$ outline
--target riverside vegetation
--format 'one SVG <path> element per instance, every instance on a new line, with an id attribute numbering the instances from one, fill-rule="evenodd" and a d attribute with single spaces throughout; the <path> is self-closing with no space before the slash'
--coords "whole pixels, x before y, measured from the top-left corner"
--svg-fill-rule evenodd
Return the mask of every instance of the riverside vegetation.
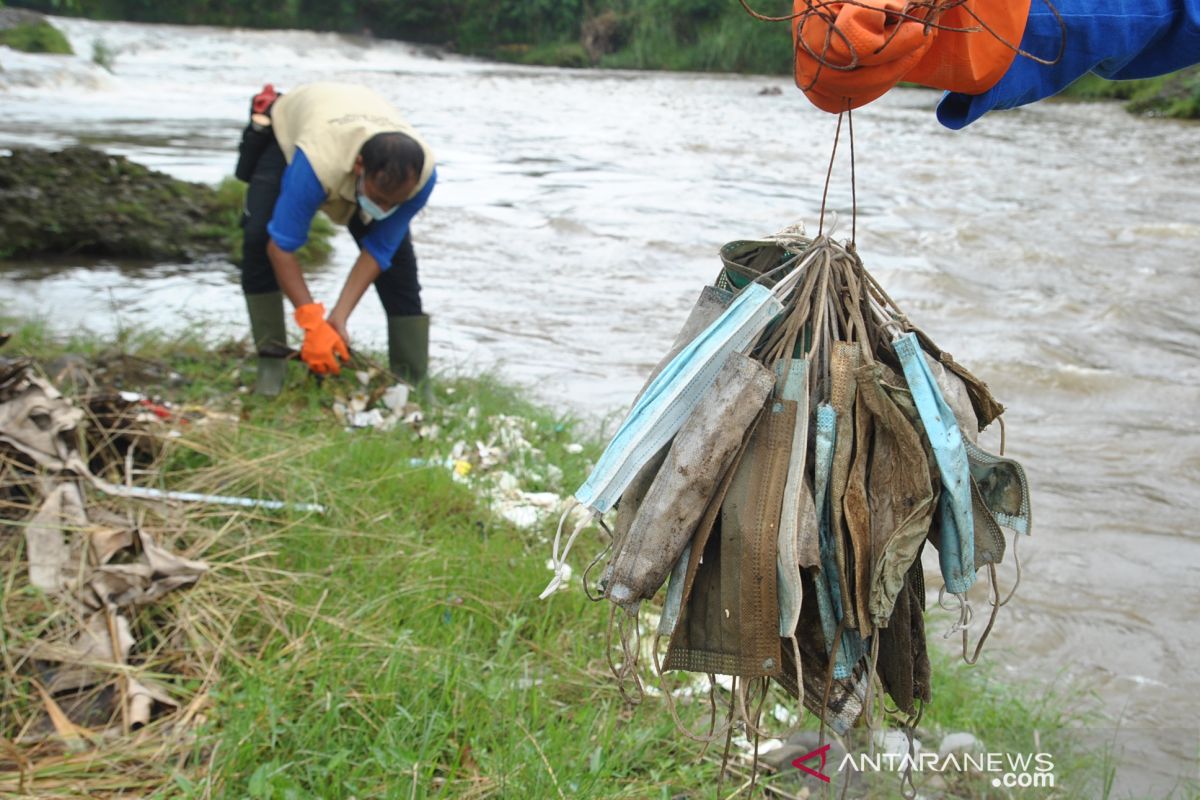
<path id="1" fill-rule="evenodd" d="M 67 361 L 138 366 L 124 373 L 107 369 L 108 381 L 169 403 L 227 412 L 239 421 L 225 426 L 179 430 L 154 481 L 162 487 L 324 503 L 327 515 L 205 507 L 184 510 L 214 544 L 198 554 L 214 567 L 196 588 L 173 596 L 181 615 L 218 607 L 226 619 L 216 674 L 173 684 L 185 704 L 204 692 L 206 722 L 195 741 L 161 746 L 154 728 L 85 752 L 21 766 L 24 789 L 45 796 L 245 797 L 274 800 L 298 797 L 709 797 L 719 772 L 720 747 L 707 752 L 677 733 L 659 698 L 647 697 L 639 708 L 626 707 L 595 644 L 603 641 L 608 617 L 585 599 L 577 577 L 546 603 L 536 598 L 549 576 L 545 563 L 553 517 L 525 529 L 507 522 L 489 503 L 483 466 L 464 477 L 443 465 L 452 441 L 490 441 L 498 424 L 517 425 L 535 449 L 522 468 L 507 463 L 529 490 L 566 494 L 582 480 L 601 445 L 586 423 L 537 405 L 490 377 L 442 378 L 424 429 L 345 430 L 330 411 L 333 396 L 355 382 L 351 371 L 321 385 L 294 372 L 285 395 L 272 402 L 244 393 L 251 356 L 244 342 L 206 342 L 198 328 L 173 336 L 127 329 L 108 339 L 85 334 L 55 335 L 43 323 L 0 317 L 0 329 L 14 332 L 2 355 L 29 356 L 45 367 Z M 1073 744 L 1070 729 L 1083 723 L 1078 694 L 1059 683 L 1032 686 L 989 667 L 969 669 L 934 649 L 934 698 L 916 732 L 929 748 L 946 732 L 971 731 L 993 752 L 1053 752 L 1057 787 L 1068 796 L 1104 797 L 1112 771 L 1102 754 Z M 11 525 L 0 529 L 6 567 L 1 650 L 11 665 L 24 633 L 10 618 L 29 589 L 20 587 L 21 534 Z M 27 675 L 7 671 L 0 711 L 0 738 L 12 741 L 38 701 Z M 982 774 L 918 776 L 916 785 L 928 798 L 1005 798 Z M 759 780 L 782 792 L 803 792 L 800 773 L 787 766 Z M 0 750 L 0 793 L 17 789 L 17 766 Z M 707 704 L 680 705 L 685 721 L 706 725 Z M 727 792 L 749 778 L 745 760 L 735 760 Z M 895 774 L 881 776 L 881 797 L 898 790 Z M 945 615 L 931 610 L 933 631 L 950 624 Z M 592 536 L 579 551 L 600 549 Z"/>
<path id="2" fill-rule="evenodd" d="M 143 0 L 26 0 L 18 4 L 52 13 L 81 13 L 101 19 L 270 28 L 297 28 L 367 35 L 448 46 L 463 53 L 517 62 L 552 66 L 709 71 L 763 74 L 789 74 L 792 61 L 792 44 L 786 25 L 765 23 L 751 18 L 736 0 L 432 0 L 392 3 L 381 0 L 339 0 L 319 3 L 312 0 L 276 0 L 251 4 L 222 0 L 194 2 Z M 1198 65 L 1168 76 L 1144 80 L 1111 82 L 1091 75 L 1069 87 L 1061 96 L 1079 99 L 1122 99 L 1130 112 L 1188 119 L 1200 118 L 1200 69 Z M 751 5 L 765 15 L 781 15 L 791 12 L 790 0 L 762 0 Z"/>

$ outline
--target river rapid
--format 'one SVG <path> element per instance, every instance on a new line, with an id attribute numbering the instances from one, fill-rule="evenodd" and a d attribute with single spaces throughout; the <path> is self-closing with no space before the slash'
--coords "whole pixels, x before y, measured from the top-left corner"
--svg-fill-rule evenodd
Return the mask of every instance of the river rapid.
<path id="1" fill-rule="evenodd" d="M 1186 654 L 1200 655 L 1200 357 L 1200 125 L 1130 117 L 1116 105 L 1050 103 L 990 116 L 957 134 L 937 126 L 932 92 L 897 90 L 855 115 L 858 248 L 866 264 L 910 317 L 985 381 L 1007 408 L 1007 449 L 1026 466 L 1033 486 L 1034 533 L 1021 547 L 1025 569 L 1019 594 L 1002 613 L 984 657 L 1023 680 L 1088 687 L 1107 716 L 1090 734 L 1094 747 L 1114 746 L 1120 789 L 1160 797 L 1177 779 L 1198 780 L 1200 672 Z M 82 57 L 28 56 L 0 47 L 0 147 L 86 143 L 187 179 L 214 182 L 231 173 L 249 97 L 267 80 L 284 89 L 310 80 L 333 79 L 371 84 L 401 108 L 438 154 L 440 184 L 413 227 L 437 370 L 494 370 L 546 402 L 611 426 L 671 340 L 701 287 L 716 276 L 718 246 L 802 221 L 814 232 L 836 119 L 815 110 L 785 78 L 560 70 L 496 65 L 401 44 L 302 32 L 261 32 L 55 19 Z M 246 327 L 236 268 L 229 263 L 147 265 L 69 260 L 0 266 L 0 302 L 8 313 L 44 315 L 58 329 L 108 331 L 129 323 L 175 330 L 200 320 L 216 335 L 242 333 Z M 333 261 L 309 276 L 316 296 L 332 303 L 356 249 L 340 232 Z M 368 295 L 350 323 L 354 343 L 383 348 L 386 323 L 377 301 Z M 851 199 L 845 139 L 829 196 L 843 235 L 849 236 Z M 88 60 L 97 41 L 115 55 L 111 74 Z M 943 617 L 935 617 L 930 640 L 942 641 Z M 1011 560 L 1001 570 L 1005 587 L 1014 578 Z M 982 440 L 995 450 L 999 435 L 990 429 Z"/>

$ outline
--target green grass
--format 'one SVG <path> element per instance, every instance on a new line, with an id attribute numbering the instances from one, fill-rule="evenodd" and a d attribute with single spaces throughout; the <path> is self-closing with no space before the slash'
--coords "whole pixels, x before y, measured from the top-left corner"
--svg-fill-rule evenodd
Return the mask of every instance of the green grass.
<path id="1" fill-rule="evenodd" d="M 35 23 L 20 24 L 5 30 L 0 30 L 0 44 L 24 52 L 72 55 L 73 51 L 66 37 L 46 21 L 40 21 Z"/>
<path id="2" fill-rule="evenodd" d="M 1074 83 L 1062 93 L 1062 97 L 1087 100 L 1112 99 L 1125 101 L 1125 106 L 1129 112 L 1181 119 L 1200 119 L 1200 67 L 1190 67 L 1172 74 L 1140 80 L 1122 81 L 1109 81 L 1092 74 L 1086 75 Z"/>
<path id="3" fill-rule="evenodd" d="M 549 42 L 536 45 L 499 45 L 491 52 L 492 56 L 500 60 L 523 64 L 559 67 L 564 68 L 581 68 L 591 66 L 589 58 L 583 46 L 576 42 Z"/>
<path id="4" fill-rule="evenodd" d="M 331 398 L 355 388 L 351 375 L 317 384 L 294 368 L 286 392 L 273 402 L 238 391 L 251 380 L 245 347 L 205 341 L 200 327 L 173 338 L 129 329 L 106 341 L 80 332 L 68 339 L 52 335 L 43 324 L 0 319 L 0 328 L 15 333 L 2 355 L 29 354 L 46 364 L 68 352 L 99 361 L 121 352 L 178 373 L 182 381 L 144 381 L 145 388 L 176 402 L 235 411 L 243 421 L 234 428 L 189 431 L 169 452 L 161 477 L 168 488 L 194 489 L 220 475 L 222 492 L 328 504 L 326 516 L 289 513 L 249 515 L 209 509 L 200 522 L 217 531 L 228 525 L 269 546 L 262 589 L 280 601 L 244 605 L 207 713 L 209 720 L 188 761 L 162 763 L 157 797 L 342 798 L 358 797 L 689 798 L 713 797 L 720 746 L 701 759 L 699 746 L 679 736 L 658 699 L 629 710 L 612 682 L 604 657 L 607 606 L 590 604 L 579 589 L 578 576 L 600 542 L 585 535 L 576 550 L 573 588 L 543 603 L 536 597 L 551 575 L 545 566 L 552 520 L 532 530 L 516 529 L 491 510 L 475 485 L 456 481 L 441 463 L 454 441 L 487 441 L 510 416 L 535 449 L 505 467 L 521 477 L 525 489 L 570 493 L 600 450 L 580 421 L 535 405 L 489 377 L 437 380 L 437 407 L 424 422 L 440 427 L 435 440 L 402 426 L 388 433 L 343 430 L 330 413 Z M 1069 695 L 960 665 L 935 653 L 933 702 L 922 724 L 933 748 L 944 731 L 971 730 L 993 749 L 1027 748 L 1034 729 L 1047 749 L 1064 756 L 1057 774 L 1089 787 L 1102 778 L 1102 765 L 1089 754 L 1071 751 L 1066 729 L 1078 721 Z M 940 797 L 993 797 L 977 782 L 949 786 Z M 89 767 L 89 780 L 113 772 L 100 761 Z M 707 714 L 707 707 L 687 706 L 685 719 Z M 781 785 L 796 772 L 787 768 L 769 781 Z M 244 549 L 221 539 L 232 559 Z M 188 591 L 178 596 L 182 608 L 195 600 Z M 566 447 L 577 440 L 586 446 L 580 454 Z M 562 468 L 559 480 L 545 466 Z"/>

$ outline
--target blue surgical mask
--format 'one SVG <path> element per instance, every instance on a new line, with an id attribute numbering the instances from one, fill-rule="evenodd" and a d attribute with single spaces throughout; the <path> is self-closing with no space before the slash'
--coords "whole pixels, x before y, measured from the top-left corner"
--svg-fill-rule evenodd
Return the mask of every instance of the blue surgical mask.
<path id="1" fill-rule="evenodd" d="M 551 563 L 556 575 L 540 596 L 544 600 L 566 580 L 564 566 L 566 556 L 581 530 L 592 520 L 611 509 L 638 473 L 676 434 L 693 411 L 732 353 L 747 353 L 766 327 L 782 309 L 782 303 L 771 291 L 760 284 L 752 284 L 742 291 L 722 314 L 700 333 L 667 364 L 642 392 L 584 483 L 575 493 L 575 499 L 588 513 L 576 526 L 559 552 L 563 526 L 571 509 L 564 512 L 554 539 Z"/>
<path id="2" fill-rule="evenodd" d="M 390 209 L 385 211 L 367 196 L 364 192 L 364 182 L 361 175 L 358 180 L 357 191 L 357 200 L 360 207 L 364 211 L 375 221 L 382 221 L 393 214 L 397 210 L 398 206 L 394 206 Z"/>
<path id="3" fill-rule="evenodd" d="M 939 501 L 941 536 L 939 559 L 946 590 L 954 594 L 964 594 L 975 581 L 973 510 L 968 457 L 959 425 L 921 353 L 915 334 L 907 333 L 893 341 L 893 348 L 902 365 L 906 380 L 936 460 L 943 488 Z"/>
<path id="4" fill-rule="evenodd" d="M 599 459 L 588 478 L 574 495 L 580 504 L 597 513 L 607 512 L 623 493 L 636 474 L 676 433 L 694 409 L 732 352 L 747 353 L 768 324 L 782 309 L 782 303 L 767 288 L 754 283 L 741 292 L 728 309 L 693 340 L 661 371 L 640 396 Z"/>

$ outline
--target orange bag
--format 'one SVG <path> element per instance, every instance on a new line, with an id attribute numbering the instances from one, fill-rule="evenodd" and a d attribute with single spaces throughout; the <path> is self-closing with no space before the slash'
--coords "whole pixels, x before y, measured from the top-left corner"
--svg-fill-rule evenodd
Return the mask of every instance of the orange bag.
<path id="1" fill-rule="evenodd" d="M 794 0 L 793 39 L 795 47 L 795 81 L 815 106 L 832 113 L 859 107 L 880 97 L 902 80 L 957 92 L 980 93 L 995 84 L 1011 65 L 1024 30 L 1031 0 L 971 0 L 945 11 L 912 5 L 904 0 L 859 0 L 843 3 L 820 3 L 816 0 Z M 926 26 L 927 22 L 944 28 L 977 30 L 941 30 Z"/>

